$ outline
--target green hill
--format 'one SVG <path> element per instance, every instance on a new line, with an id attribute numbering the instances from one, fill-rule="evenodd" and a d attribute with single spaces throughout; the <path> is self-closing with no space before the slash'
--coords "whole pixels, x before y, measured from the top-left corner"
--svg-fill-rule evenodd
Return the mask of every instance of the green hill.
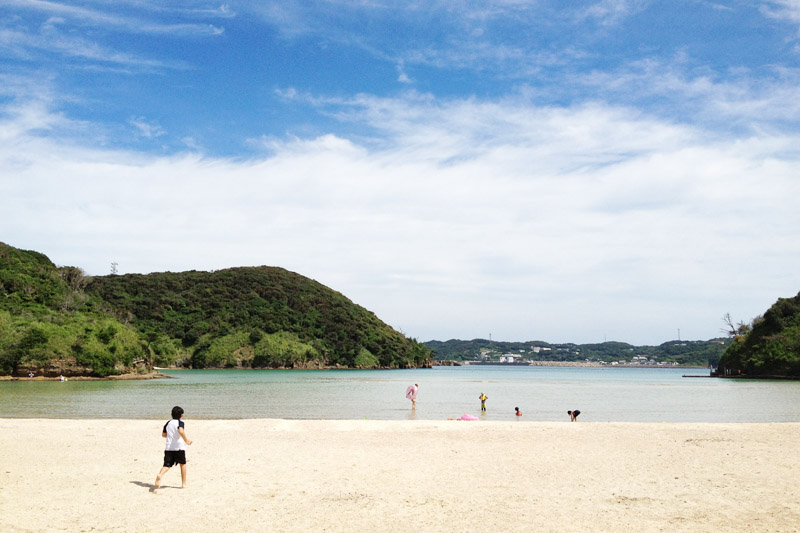
<path id="1" fill-rule="evenodd" d="M 155 366 L 185 366 L 195 368 L 247 367 L 292 368 L 321 368 L 325 367 L 392 368 L 429 366 L 432 362 L 429 349 L 395 331 L 370 312 L 323 285 L 294 273 L 271 267 L 235 268 L 213 272 L 162 273 L 88 278 L 78 267 L 56 267 L 44 254 L 16 249 L 0 242 L 0 375 L 22 376 L 33 370 L 37 375 L 102 376 L 148 370 Z"/>
<path id="2" fill-rule="evenodd" d="M 372 313 L 338 293 L 306 277 L 276 267 L 243 267 L 210 272 L 155 273 L 146 275 L 134 274 L 93 278 L 87 287 L 88 292 L 103 299 L 117 317 L 132 324 L 147 340 L 154 353 L 154 363 L 158 366 L 176 364 L 190 365 L 194 368 L 229 367 L 317 368 L 321 367 L 400 368 L 430 366 L 432 360 L 428 349 L 387 326 Z"/>
<path id="3" fill-rule="evenodd" d="M 743 335 L 736 335 L 733 342 L 720 360 L 717 372 L 721 375 L 741 375 L 755 377 L 800 377 L 800 292 L 797 296 L 786 298 L 780 298 L 763 316 L 754 320 L 751 328 Z"/>
<path id="4" fill-rule="evenodd" d="M 102 310 L 103 303 L 84 292 L 87 279 L 79 268 L 71 267 L 58 268 L 42 253 L 20 250 L 0 242 L 0 375 L 24 375 L 33 370 L 37 375 L 102 376 L 145 369 L 147 347 L 135 330 L 123 324 Z"/>

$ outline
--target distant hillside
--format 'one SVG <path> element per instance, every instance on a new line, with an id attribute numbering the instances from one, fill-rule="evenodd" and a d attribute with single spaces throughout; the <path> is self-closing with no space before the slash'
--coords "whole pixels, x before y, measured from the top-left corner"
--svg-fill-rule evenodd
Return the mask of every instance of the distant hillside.
<path id="1" fill-rule="evenodd" d="M 58 268 L 44 255 L 37 252 L 20 250 L 0 242 L 0 375 L 26 375 L 29 371 L 50 376 L 67 375 L 105 376 L 134 370 L 137 366 L 143 369 L 148 351 L 146 345 L 135 330 L 121 323 L 102 310 L 103 303 L 87 294 L 84 289 L 88 280 L 80 269 L 73 267 Z"/>
<path id="2" fill-rule="evenodd" d="M 797 296 L 786 298 L 780 298 L 763 316 L 754 320 L 751 328 L 742 335 L 735 335 L 734 340 L 721 359 L 718 370 L 720 375 L 740 375 L 762 377 L 800 377 L 800 292 Z"/>
<path id="3" fill-rule="evenodd" d="M 435 360 L 476 361 L 484 360 L 497 361 L 512 354 L 524 361 L 541 361 L 614 363 L 637 361 L 647 361 L 651 364 L 673 364 L 697 366 L 716 365 L 726 347 L 730 343 L 730 339 L 714 339 L 707 341 L 672 341 L 656 346 L 636 346 L 619 342 L 607 342 L 595 344 L 552 344 L 542 341 L 513 342 L 491 341 L 485 339 L 463 340 L 452 339 L 447 341 L 430 341 L 423 343 L 434 352 Z"/>
<path id="4" fill-rule="evenodd" d="M 431 366 L 432 360 L 429 349 L 399 333 L 339 293 L 300 275 L 272 267 L 235 268 L 213 272 L 161 273 L 87 278 L 78 267 L 57 267 L 42 253 L 19 250 L 0 242 L 0 375 L 23 375 L 32 370 L 39 374 L 104 376 L 163 366 L 185 366 L 195 368 L 247 367 L 264 368 L 322 368 L 326 367 L 393 368 Z"/>

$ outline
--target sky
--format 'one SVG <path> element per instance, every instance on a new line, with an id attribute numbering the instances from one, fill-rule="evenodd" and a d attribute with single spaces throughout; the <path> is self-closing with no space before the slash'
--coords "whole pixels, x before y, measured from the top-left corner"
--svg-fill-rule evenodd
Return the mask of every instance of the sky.
<path id="1" fill-rule="evenodd" d="M 723 314 L 748 323 L 780 298 L 797 295 L 800 283 L 800 0 L 486 0 L 482 1 L 296 0 L 229 2 L 141 0 L 5 0 L 0 3 L 0 242 L 46 254 L 57 266 L 79 266 L 91 275 L 141 273 L 271 265 L 297 272 L 339 291 L 406 335 L 421 340 L 474 339 L 589 343 L 609 341 L 654 345 L 673 340 L 705 340 L 722 336 Z"/>

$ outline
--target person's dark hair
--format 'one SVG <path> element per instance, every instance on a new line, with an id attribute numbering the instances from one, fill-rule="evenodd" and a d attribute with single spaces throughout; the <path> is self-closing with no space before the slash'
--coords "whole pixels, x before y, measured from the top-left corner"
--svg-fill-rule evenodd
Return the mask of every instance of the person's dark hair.
<path id="1" fill-rule="evenodd" d="M 173 419 L 180 419 L 184 413 L 184 411 L 181 407 L 177 406 L 174 406 L 171 413 Z"/>

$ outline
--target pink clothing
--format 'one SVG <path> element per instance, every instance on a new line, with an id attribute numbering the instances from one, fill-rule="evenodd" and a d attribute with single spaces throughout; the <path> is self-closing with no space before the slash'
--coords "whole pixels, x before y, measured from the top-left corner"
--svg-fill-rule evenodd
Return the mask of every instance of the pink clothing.
<path id="1" fill-rule="evenodd" d="M 410 400 L 415 400 L 417 396 L 417 387 L 414 385 L 412 385 L 407 388 L 406 394 L 406 398 Z"/>

